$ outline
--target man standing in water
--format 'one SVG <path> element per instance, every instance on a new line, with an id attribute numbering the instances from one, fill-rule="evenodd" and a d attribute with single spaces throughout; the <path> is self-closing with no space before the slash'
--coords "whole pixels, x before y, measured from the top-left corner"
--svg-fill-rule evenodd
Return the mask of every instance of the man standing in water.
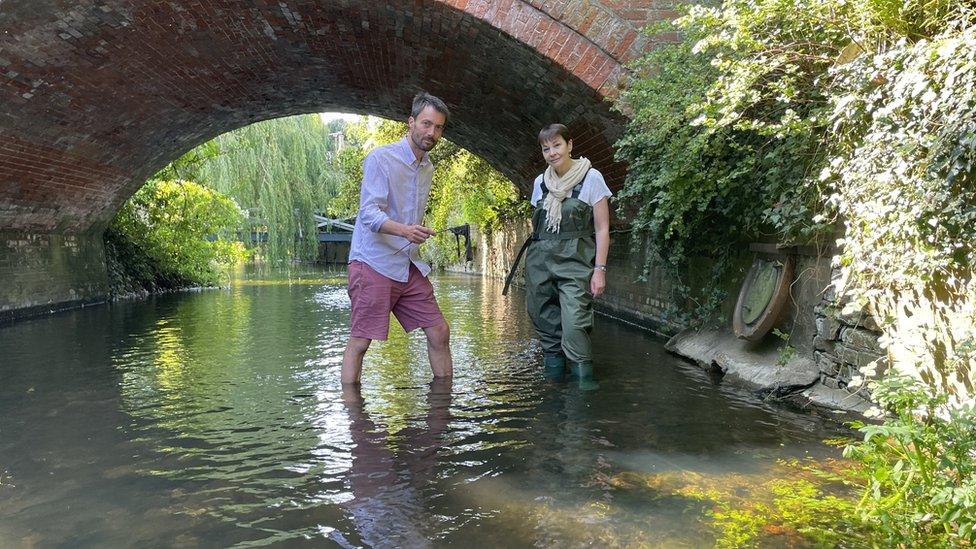
<path id="1" fill-rule="evenodd" d="M 420 260 L 417 246 L 436 233 L 421 224 L 427 205 L 434 168 L 428 154 L 439 140 L 450 112 L 442 100 L 422 91 L 414 98 L 406 136 L 401 141 L 375 149 L 364 160 L 360 202 L 349 257 L 349 294 L 352 306 L 350 336 L 344 353 L 341 377 L 342 384 L 360 384 L 363 357 L 373 340 L 387 340 L 391 311 L 407 333 L 421 327 L 425 332 L 431 369 L 435 378 L 452 377 L 453 369 L 449 341 L 449 328 L 436 302 L 428 275 L 432 268 Z"/>

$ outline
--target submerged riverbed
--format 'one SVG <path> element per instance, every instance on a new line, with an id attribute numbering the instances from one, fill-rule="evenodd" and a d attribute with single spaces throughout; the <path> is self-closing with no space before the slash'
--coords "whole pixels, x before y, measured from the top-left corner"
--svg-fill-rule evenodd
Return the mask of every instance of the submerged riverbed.
<path id="1" fill-rule="evenodd" d="M 5 547 L 202 546 L 542 546 L 712 546 L 716 535 L 705 516 L 710 504 L 700 495 L 718 487 L 758 485 L 788 473 L 784 460 L 837 458 L 839 452 L 821 441 L 839 430 L 817 417 L 765 403 L 744 392 L 713 383 L 704 372 L 667 354 L 658 340 L 630 326 L 599 317 L 593 337 L 600 390 L 583 394 L 571 384 L 546 382 L 520 291 L 503 297 L 498 283 L 460 274 L 434 277 L 437 296 L 452 328 L 455 379 L 431 384 L 423 334 L 404 334 L 395 323 L 388 343 L 374 343 L 365 361 L 362 391 L 343 391 L 338 378 L 349 315 L 344 271 L 305 270 L 288 273 L 241 273 L 229 289 L 166 296 L 83 309 L 0 327 L 0 545 Z"/>

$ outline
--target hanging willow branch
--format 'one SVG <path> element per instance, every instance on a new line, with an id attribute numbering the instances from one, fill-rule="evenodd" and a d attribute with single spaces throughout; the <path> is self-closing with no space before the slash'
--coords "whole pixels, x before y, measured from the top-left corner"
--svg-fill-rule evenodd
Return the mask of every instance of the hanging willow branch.
<path id="1" fill-rule="evenodd" d="M 314 259 L 317 249 L 317 234 L 313 214 L 323 212 L 337 192 L 340 178 L 334 166 L 337 150 L 331 134 L 338 128 L 324 124 L 317 115 L 303 115 L 257 123 L 223 135 L 214 140 L 219 153 L 208 161 L 200 171 L 200 178 L 216 190 L 234 197 L 242 207 L 252 211 L 249 230 L 268 233 L 263 252 L 273 262 Z"/>

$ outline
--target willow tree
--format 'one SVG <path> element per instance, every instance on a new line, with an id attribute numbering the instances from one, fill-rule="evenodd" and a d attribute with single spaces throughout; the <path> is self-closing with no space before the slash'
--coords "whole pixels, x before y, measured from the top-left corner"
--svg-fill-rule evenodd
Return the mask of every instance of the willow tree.
<path id="1" fill-rule="evenodd" d="M 318 115 L 302 115 L 257 123 L 222 135 L 206 146 L 215 146 L 218 153 L 204 161 L 198 172 L 199 179 L 216 190 L 231 196 L 252 214 L 248 219 L 249 229 L 268 233 L 264 248 L 267 258 L 272 261 L 295 259 L 315 259 L 317 252 L 317 230 L 313 215 L 325 211 L 330 201 L 337 193 L 340 177 L 335 168 L 337 141 L 334 136 L 342 129 L 342 122 L 325 124 Z"/>

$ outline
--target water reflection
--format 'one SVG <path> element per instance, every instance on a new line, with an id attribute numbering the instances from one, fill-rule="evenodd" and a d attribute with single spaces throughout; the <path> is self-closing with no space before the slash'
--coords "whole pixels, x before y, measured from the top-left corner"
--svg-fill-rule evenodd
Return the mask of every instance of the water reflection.
<path id="1" fill-rule="evenodd" d="M 542 376 L 539 350 L 518 291 L 502 298 L 499 284 L 467 276 L 441 276 L 434 281 L 438 300 L 454 332 L 455 380 L 431 383 L 423 334 L 405 334 L 393 323 L 389 341 L 375 344 L 364 364 L 362 391 L 342 391 L 339 372 L 349 313 L 343 272 L 312 271 L 279 275 L 243 273 L 230 290 L 178 295 L 77 311 L 0 328 L 0 546 L 250 546 L 265 545 L 410 546 L 489 545 L 494 546 L 635 545 L 700 546 L 714 542 L 694 493 L 719 484 L 746 485 L 784 474 L 778 460 L 837 455 L 819 441 L 835 432 L 816 417 L 773 407 L 746 394 L 710 382 L 701 371 L 676 361 L 643 332 L 612 322 L 599 323 L 593 340 L 602 390 L 585 394 L 564 383 L 548 383 Z"/>
<path id="2" fill-rule="evenodd" d="M 426 499 L 432 496 L 429 485 L 435 473 L 438 450 L 441 446 L 443 432 L 449 422 L 452 384 L 451 380 L 436 380 L 431 383 L 426 399 L 428 408 L 424 424 L 400 430 L 394 436 L 375 424 L 368 412 L 359 387 L 344 387 L 342 396 L 350 420 L 349 427 L 353 444 L 351 449 L 352 459 L 347 482 L 353 498 L 343 504 L 355 525 L 362 542 L 371 547 L 424 547 L 430 545 L 431 531 L 428 522 Z"/>

